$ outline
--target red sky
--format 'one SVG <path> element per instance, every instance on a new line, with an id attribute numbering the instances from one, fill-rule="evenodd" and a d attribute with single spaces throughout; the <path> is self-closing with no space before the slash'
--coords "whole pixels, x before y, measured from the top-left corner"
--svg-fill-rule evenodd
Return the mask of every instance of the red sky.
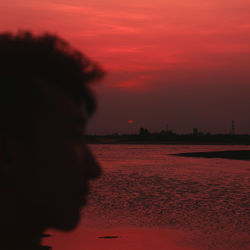
<path id="1" fill-rule="evenodd" d="M 214 1 L 200 0 L 129 0 L 125 1 L 107 0 L 98 1 L 66 0 L 0 0 L 0 31 L 15 31 L 19 29 L 27 29 L 37 32 L 47 31 L 58 34 L 91 58 L 99 62 L 108 72 L 106 79 L 100 85 L 95 87 L 99 102 L 99 110 L 90 124 L 89 133 L 135 132 L 142 126 L 146 127 L 151 131 L 159 131 L 165 128 L 166 122 L 176 133 L 191 132 L 194 126 L 206 132 L 229 132 L 231 120 L 236 120 L 236 131 L 240 133 L 250 133 L 250 117 L 249 113 L 250 101 L 250 0 L 218 0 Z M 127 123 L 133 119 L 136 123 Z"/>

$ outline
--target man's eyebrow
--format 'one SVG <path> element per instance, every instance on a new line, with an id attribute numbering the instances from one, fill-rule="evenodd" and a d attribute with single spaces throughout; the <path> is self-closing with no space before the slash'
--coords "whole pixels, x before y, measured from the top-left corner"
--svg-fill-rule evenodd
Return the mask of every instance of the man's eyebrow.
<path id="1" fill-rule="evenodd" d="M 72 123 L 80 125 L 85 125 L 87 121 L 87 118 L 86 118 L 82 116 L 71 116 L 69 119 Z"/>

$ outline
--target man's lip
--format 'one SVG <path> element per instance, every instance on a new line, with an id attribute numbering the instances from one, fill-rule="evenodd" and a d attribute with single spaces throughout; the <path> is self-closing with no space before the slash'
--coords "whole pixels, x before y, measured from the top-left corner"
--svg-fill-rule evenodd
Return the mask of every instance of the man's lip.
<path id="1" fill-rule="evenodd" d="M 83 186 L 80 190 L 80 196 L 86 196 L 89 192 L 89 185 L 87 184 Z"/>
<path id="2" fill-rule="evenodd" d="M 87 202 L 87 192 L 83 192 L 80 194 L 79 201 L 81 207 L 85 205 Z"/>
<path id="3" fill-rule="evenodd" d="M 86 196 L 82 196 L 80 200 L 80 205 L 81 207 L 85 205 L 87 202 L 87 200 Z"/>

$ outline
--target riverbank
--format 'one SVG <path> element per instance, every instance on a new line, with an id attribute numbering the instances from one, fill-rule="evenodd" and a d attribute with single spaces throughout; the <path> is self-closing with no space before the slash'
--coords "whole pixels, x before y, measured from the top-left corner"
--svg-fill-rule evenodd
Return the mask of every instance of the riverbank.
<path id="1" fill-rule="evenodd" d="M 235 151 L 221 151 L 203 152 L 197 152 L 187 153 L 171 154 L 173 155 L 183 157 L 193 157 L 212 158 L 222 158 L 226 159 L 245 160 L 250 160 L 250 150 L 237 150 Z"/>

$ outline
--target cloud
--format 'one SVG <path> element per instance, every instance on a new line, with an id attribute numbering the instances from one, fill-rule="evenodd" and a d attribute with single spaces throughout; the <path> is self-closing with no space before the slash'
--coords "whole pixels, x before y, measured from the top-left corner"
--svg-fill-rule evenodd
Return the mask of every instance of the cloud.
<path id="1" fill-rule="evenodd" d="M 122 81 L 118 82 L 116 82 L 106 85 L 110 88 L 117 88 L 122 89 L 127 91 L 136 92 L 146 92 L 150 91 L 150 85 L 149 83 L 153 76 L 149 75 L 139 75 L 137 77 Z"/>

